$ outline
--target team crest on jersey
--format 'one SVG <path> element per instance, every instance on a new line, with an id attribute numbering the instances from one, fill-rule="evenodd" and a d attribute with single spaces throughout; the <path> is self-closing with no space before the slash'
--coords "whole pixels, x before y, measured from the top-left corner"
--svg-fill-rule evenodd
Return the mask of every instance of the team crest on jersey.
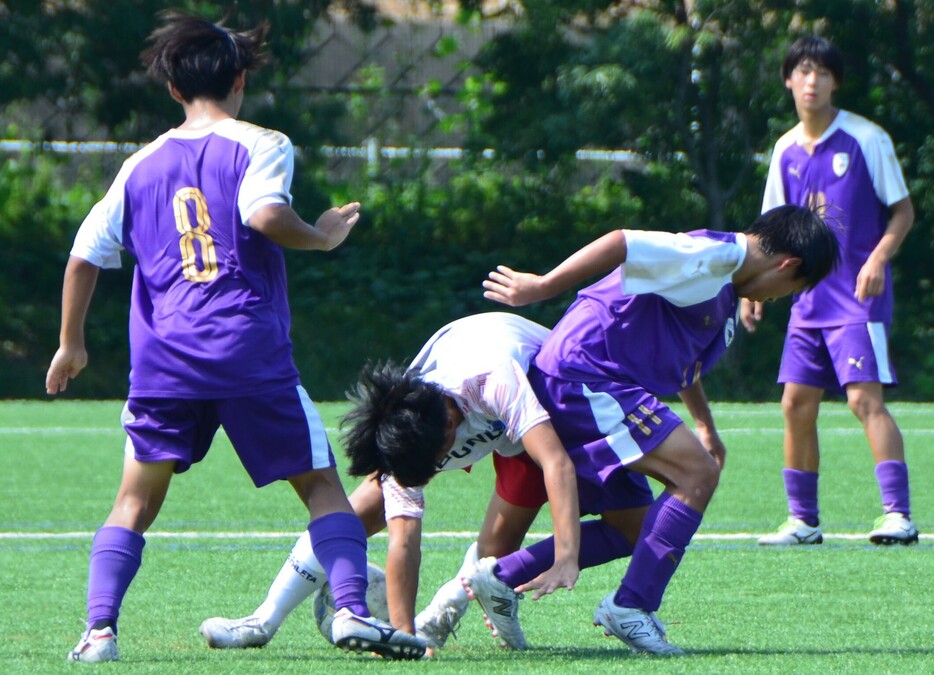
<path id="1" fill-rule="evenodd" d="M 841 152 L 839 153 L 835 153 L 832 160 L 832 166 L 834 174 L 838 177 L 842 177 L 847 172 L 850 161 L 849 153 Z"/>
<path id="2" fill-rule="evenodd" d="M 735 320 L 731 316 L 726 322 L 724 330 L 724 336 L 725 344 L 728 348 L 733 340 L 735 336 Z"/>

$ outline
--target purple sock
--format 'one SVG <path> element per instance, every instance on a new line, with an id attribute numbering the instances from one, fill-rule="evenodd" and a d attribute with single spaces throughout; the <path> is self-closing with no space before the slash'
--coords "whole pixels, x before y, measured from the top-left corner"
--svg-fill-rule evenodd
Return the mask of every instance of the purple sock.
<path id="1" fill-rule="evenodd" d="M 336 609 L 347 607 L 355 614 L 364 617 L 371 616 L 366 603 L 367 578 L 367 548 L 366 533 L 362 523 L 355 514 L 341 512 L 335 512 L 317 518 L 309 524 L 308 528 L 314 552 L 325 571 L 333 593 Z"/>
<path id="2" fill-rule="evenodd" d="M 583 569 L 600 565 L 619 558 L 628 557 L 632 552 L 632 545 L 617 530 L 600 520 L 589 520 L 581 524 L 579 567 Z M 502 581 L 513 588 L 531 580 L 554 565 L 554 537 L 549 537 L 526 548 L 499 559 L 493 573 Z"/>
<path id="3" fill-rule="evenodd" d="M 818 473 L 785 468 L 783 474 L 789 509 L 792 516 L 801 520 L 811 527 L 816 527 L 819 523 L 818 492 Z"/>
<path id="4" fill-rule="evenodd" d="M 627 571 L 614 598 L 616 605 L 622 607 L 638 608 L 647 611 L 656 611 L 659 607 L 664 593 L 702 519 L 703 515 L 667 493 L 662 493 L 647 513 Z"/>
<path id="5" fill-rule="evenodd" d="M 105 623 L 111 625 L 115 633 L 117 632 L 117 621 L 124 596 L 140 566 L 145 540 L 143 536 L 135 531 L 120 527 L 109 526 L 98 529 L 94 537 L 90 554 L 88 591 L 87 596 L 88 628 Z"/>
<path id="6" fill-rule="evenodd" d="M 910 518 L 910 507 L 909 486 L 907 465 L 903 462 L 889 460 L 881 462 L 875 466 L 875 472 L 880 489 L 884 513 L 895 512 L 902 513 L 906 518 Z"/>

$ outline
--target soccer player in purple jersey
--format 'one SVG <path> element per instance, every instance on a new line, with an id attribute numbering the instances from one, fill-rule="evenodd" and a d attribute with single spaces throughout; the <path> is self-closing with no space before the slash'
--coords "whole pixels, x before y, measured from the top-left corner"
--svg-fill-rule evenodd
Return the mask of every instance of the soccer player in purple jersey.
<path id="1" fill-rule="evenodd" d="M 819 448 L 817 422 L 823 391 L 845 392 L 848 404 L 864 428 L 875 463 L 875 472 L 881 492 L 883 512 L 868 536 L 874 544 L 909 544 L 918 541 L 918 531 L 911 519 L 908 474 L 902 435 L 884 403 L 883 388 L 898 383 L 888 354 L 888 336 L 893 314 L 893 292 L 890 262 L 914 222 L 913 207 L 889 136 L 873 122 L 833 106 L 832 98 L 843 78 L 843 58 L 833 44 L 823 38 L 807 37 L 794 42 L 782 65 L 782 76 L 793 97 L 800 123 L 779 139 L 774 148 L 763 201 L 763 212 L 781 204 L 819 205 L 840 225 L 834 230 L 840 241 L 841 263 L 822 283 L 795 296 L 777 380 L 784 385 L 782 403 L 785 425 L 783 474 L 790 515 L 777 532 L 759 538 L 762 545 L 820 544 L 822 540 L 818 503 Z M 762 315 L 761 304 L 745 302 L 740 320 L 752 332 Z"/>
<path id="2" fill-rule="evenodd" d="M 577 474 L 581 513 L 597 515 L 624 534 L 639 526 L 630 564 L 619 588 L 602 599 L 593 621 L 635 651 L 663 655 L 683 653 L 668 641 L 655 612 L 718 484 L 725 455 L 700 379 L 724 353 L 733 339 L 740 296 L 764 302 L 815 285 L 835 265 L 839 245 L 827 224 L 812 209 L 785 205 L 760 216 L 745 233 L 722 233 L 703 230 L 679 234 L 627 230 L 611 232 L 576 253 L 544 276 L 517 272 L 500 265 L 484 283 L 486 298 L 513 306 L 549 298 L 591 276 L 616 268 L 601 280 L 582 290 L 548 337 L 529 369 L 529 380 L 574 463 Z M 501 635 L 521 634 L 517 616 L 518 592 L 536 589 L 533 571 L 539 566 L 537 544 L 500 559 L 484 558 L 466 582 Z M 696 424 L 696 436 L 658 397 L 678 393 Z M 659 480 L 666 488 L 655 500 L 645 476 Z"/>
<path id="3" fill-rule="evenodd" d="M 161 508 L 173 474 L 183 472 L 204 457 L 221 425 L 256 486 L 287 479 L 312 515 L 308 531 L 335 593 L 334 643 L 346 649 L 374 651 L 389 657 L 418 658 L 425 652 L 424 642 L 370 617 L 366 604 L 366 535 L 343 490 L 322 421 L 301 383 L 292 358 L 283 247 L 327 251 L 341 244 L 359 217 L 357 202 L 327 211 L 311 226 L 290 207 L 294 149 L 284 134 L 238 121 L 247 72 L 261 66 L 267 24 L 240 33 L 191 15 L 168 11 L 141 56 L 150 76 L 166 84 L 171 97 L 182 106 L 186 119 L 127 160 L 104 198 L 93 208 L 79 229 L 65 273 L 60 344 L 45 379 L 48 394 L 58 394 L 88 364 L 83 327 L 100 268 L 119 267 L 121 248 L 136 258 L 130 315 L 131 383 L 122 421 L 127 434 L 121 483 L 112 511 L 93 539 L 90 556 L 86 631 L 68 658 L 76 662 L 118 661 L 117 620 L 122 600 L 140 566 L 145 534 Z"/>

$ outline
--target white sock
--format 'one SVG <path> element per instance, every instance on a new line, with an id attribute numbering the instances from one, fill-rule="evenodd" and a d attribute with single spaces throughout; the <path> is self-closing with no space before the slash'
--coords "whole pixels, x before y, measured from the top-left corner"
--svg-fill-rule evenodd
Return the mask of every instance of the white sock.
<path id="1" fill-rule="evenodd" d="M 270 587 L 265 600 L 254 612 L 254 616 L 258 617 L 267 630 L 277 630 L 284 620 L 296 607 L 322 587 L 327 581 L 324 570 L 312 550 L 309 532 L 306 530 L 298 539 L 285 563 Z"/>

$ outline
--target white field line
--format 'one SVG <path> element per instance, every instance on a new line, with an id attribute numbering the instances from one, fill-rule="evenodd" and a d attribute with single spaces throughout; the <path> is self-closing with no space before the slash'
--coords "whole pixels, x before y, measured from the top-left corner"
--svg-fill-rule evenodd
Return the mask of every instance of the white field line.
<path id="1" fill-rule="evenodd" d="M 148 539 L 220 540 L 241 539 L 279 539 L 294 540 L 301 532 L 265 531 L 217 532 L 200 532 L 196 531 L 176 532 L 161 532 L 155 531 L 146 533 Z M 90 539 L 96 534 L 92 531 L 78 531 L 55 533 L 33 532 L 0 532 L 0 540 L 47 540 Z M 737 541 L 757 539 L 767 533 L 700 533 L 693 537 L 693 541 Z M 423 532 L 422 536 L 427 539 L 475 540 L 479 532 L 469 531 L 438 531 L 436 532 Z M 862 540 L 866 538 L 866 533 L 852 533 L 830 534 L 824 533 L 824 539 L 837 540 Z M 551 533 L 530 533 L 526 536 L 531 539 L 545 539 Z M 922 540 L 934 540 L 934 534 L 920 534 Z M 374 538 L 384 539 L 389 537 L 386 532 L 375 534 Z"/>

